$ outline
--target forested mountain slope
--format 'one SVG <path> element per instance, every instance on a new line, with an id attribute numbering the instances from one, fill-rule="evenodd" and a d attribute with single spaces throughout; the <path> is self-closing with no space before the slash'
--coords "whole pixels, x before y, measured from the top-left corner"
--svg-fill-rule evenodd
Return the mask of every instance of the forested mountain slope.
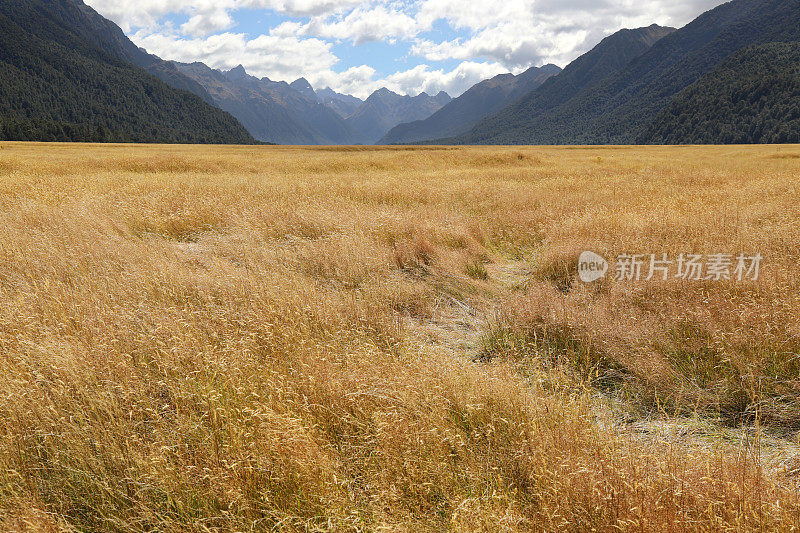
<path id="1" fill-rule="evenodd" d="M 66 14 L 83 5 L 72 0 L 4 0 L 0 5 L 0 92 L 0 138 L 17 140 L 194 143 L 251 143 L 255 140 L 231 115 L 209 104 L 195 94 L 173 88 L 144 70 L 97 46 L 84 37 L 84 32 L 75 28 Z"/>
<path id="2" fill-rule="evenodd" d="M 800 42 L 774 43 L 749 47 L 735 54 L 716 69 L 682 92 L 655 120 L 636 141 L 641 143 L 660 144 L 739 144 L 800 143 Z"/>
<path id="3" fill-rule="evenodd" d="M 705 13 L 683 28 L 659 40 L 650 48 L 604 79 L 583 88 L 576 94 L 552 107 L 544 109 L 538 106 L 526 109 L 528 102 L 513 110 L 508 110 L 479 124 L 467 135 L 454 141 L 458 143 L 577 144 L 632 143 L 672 101 L 678 93 L 714 69 L 736 51 L 754 44 L 800 40 L 800 0 L 734 0 Z"/>

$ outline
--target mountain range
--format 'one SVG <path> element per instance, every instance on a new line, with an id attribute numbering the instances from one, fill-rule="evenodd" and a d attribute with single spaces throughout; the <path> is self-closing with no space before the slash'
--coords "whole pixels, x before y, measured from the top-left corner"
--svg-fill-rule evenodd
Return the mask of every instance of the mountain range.
<path id="1" fill-rule="evenodd" d="M 362 105 L 346 120 L 359 130 L 365 133 L 370 143 L 378 142 L 391 129 L 399 124 L 419 120 L 426 118 L 450 102 L 451 98 L 446 92 L 439 92 L 436 96 L 431 96 L 424 92 L 414 97 L 400 95 L 385 88 L 383 88 L 370 95 Z"/>
<path id="2" fill-rule="evenodd" d="M 498 75 L 490 79 L 478 83 L 434 113 L 426 119 L 401 124 L 393 128 L 379 143 L 383 144 L 395 144 L 412 143 L 430 139 L 453 136 L 468 132 L 471 127 L 481 119 L 502 109 L 538 87 L 548 79 L 562 71 L 559 67 L 550 64 L 542 67 L 533 67 L 516 76 L 510 73 Z"/>
<path id="3" fill-rule="evenodd" d="M 581 84 L 564 99 L 551 85 L 563 83 L 559 78 L 569 75 L 569 67 L 515 104 L 480 122 L 467 134 L 441 142 L 457 144 L 631 144 L 639 138 L 684 89 L 696 83 L 734 53 L 750 45 L 778 42 L 800 41 L 800 0 L 734 0 L 705 13 L 684 27 L 659 38 L 643 52 L 609 74 L 597 76 Z M 672 138 L 677 143 L 689 142 L 690 137 Z"/>
<path id="4" fill-rule="evenodd" d="M 391 128 L 397 124 L 428 116 L 451 99 L 444 91 L 433 97 L 423 92 L 415 97 L 403 96 L 383 88 L 375 92 L 365 101 L 325 88 L 319 96 L 306 79 L 301 78 L 289 84 L 249 75 L 241 65 L 229 71 L 214 70 L 202 63 L 185 64 L 173 63 L 180 72 L 198 84 L 211 98 L 214 104 L 236 117 L 258 140 L 284 144 L 370 144 L 378 140 Z"/>
<path id="5" fill-rule="evenodd" d="M 335 111 L 344 118 L 347 118 L 354 114 L 363 103 L 363 100 L 351 95 L 337 93 L 328 87 L 315 91 L 315 93 L 320 102 L 326 105 Z"/>
<path id="6" fill-rule="evenodd" d="M 401 95 L 382 87 L 364 100 L 326 88 L 316 90 L 304 77 L 289 83 L 251 76 L 242 66 L 222 71 L 200 63 L 181 63 L 162 59 L 139 48 L 116 26 L 79 0 L 4 0 L 0 5 L 0 64 L 5 75 L 0 80 L 0 139 L 148 142 L 324 144 L 574 144 L 800 142 L 798 44 L 800 40 L 800 0 L 734 0 L 710 10 L 680 29 L 657 26 L 620 30 L 562 69 L 554 65 L 535 66 L 516 75 L 507 73 L 480 82 L 453 100 L 447 93 Z"/>
<path id="7" fill-rule="evenodd" d="M 467 143 L 479 144 L 491 135 L 504 136 L 500 143 L 517 144 L 515 140 L 529 135 L 546 134 L 533 125 L 532 117 L 537 117 L 559 107 L 620 69 L 652 47 L 659 40 L 674 32 L 674 28 L 653 25 L 646 28 L 621 30 L 603 40 L 594 48 L 571 63 L 559 74 L 550 78 L 539 87 L 521 99 L 494 115 L 481 121 L 468 133 L 463 136 Z"/>
<path id="8" fill-rule="evenodd" d="M 201 86 L 211 97 L 213 103 L 238 119 L 256 139 L 281 144 L 358 144 L 364 141 L 363 135 L 354 129 L 336 112 L 318 101 L 315 97 L 304 94 L 285 82 L 278 82 L 249 75 L 241 65 L 227 72 L 215 70 L 202 63 L 183 64 L 174 63 L 181 73 Z"/>
<path id="9" fill-rule="evenodd" d="M 427 117 L 451 99 L 445 92 L 432 97 L 424 93 L 412 98 L 381 89 L 366 101 L 325 88 L 318 95 L 304 78 L 289 84 L 251 76 L 240 66 L 228 71 L 215 70 L 202 63 L 187 64 L 164 60 L 135 46 L 119 28 L 79 0 L 4 0 L 0 6 L 0 60 L 5 74 L 0 81 L 0 139 L 142 142 L 226 143 L 244 144 L 259 141 L 286 144 L 365 144 L 377 140 L 396 124 Z"/>
<path id="10" fill-rule="evenodd" d="M 233 117 L 208 103 L 208 96 L 178 73 L 134 48 L 126 48 L 127 39 L 119 29 L 82 4 L 71 0 L 3 0 L 0 4 L 0 63 L 3 74 L 0 78 L 0 138 L 21 140 L 213 143 L 254 143 L 254 138 Z M 135 61 L 150 62 L 153 74 L 136 65 Z"/>

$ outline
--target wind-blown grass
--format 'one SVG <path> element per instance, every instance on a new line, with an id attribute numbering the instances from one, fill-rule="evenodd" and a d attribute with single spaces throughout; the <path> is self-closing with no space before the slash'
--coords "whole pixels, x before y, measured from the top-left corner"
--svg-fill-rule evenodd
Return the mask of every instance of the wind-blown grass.
<path id="1" fill-rule="evenodd" d="M 0 152 L 0 515 L 0 529 L 108 531 L 379 530 L 542 530 L 788 529 L 800 523 L 799 460 L 790 441 L 763 437 L 762 426 L 788 434 L 800 423 L 800 289 L 800 190 L 798 148 L 776 147 L 580 149 L 534 148 L 393 149 L 47 145 L 9 143 Z M 766 257 L 763 277 L 756 283 L 679 282 L 584 285 L 575 279 L 575 259 L 583 248 L 603 253 L 760 252 Z M 686 416 L 711 420 L 708 434 L 659 437 L 634 429 L 642 419 L 669 423 Z M 714 437 L 744 424 L 736 440 Z"/>

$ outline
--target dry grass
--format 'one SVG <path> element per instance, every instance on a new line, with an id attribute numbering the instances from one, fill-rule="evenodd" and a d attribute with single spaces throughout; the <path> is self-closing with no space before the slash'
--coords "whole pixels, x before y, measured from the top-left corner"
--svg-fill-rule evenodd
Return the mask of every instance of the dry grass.
<path id="1" fill-rule="evenodd" d="M 794 529 L 800 524 L 799 457 L 792 442 L 800 416 L 800 149 L 787 147 L 370 149 L 41 145 L 7 143 L 0 152 L 0 511 L 0 530 L 106 531 L 385 530 L 691 530 Z M 604 283 L 588 288 L 575 280 L 575 258 L 584 247 L 614 257 L 616 253 L 761 252 L 767 259 L 758 283 Z"/>

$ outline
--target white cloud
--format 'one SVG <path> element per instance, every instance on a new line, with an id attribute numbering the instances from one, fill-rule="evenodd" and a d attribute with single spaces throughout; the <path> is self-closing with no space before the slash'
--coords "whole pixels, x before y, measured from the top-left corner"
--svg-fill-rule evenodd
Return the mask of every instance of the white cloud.
<path id="1" fill-rule="evenodd" d="M 451 70 L 432 69 L 427 65 L 419 65 L 410 69 L 394 73 L 382 78 L 375 78 L 375 69 L 366 65 L 350 68 L 343 72 L 325 71 L 306 76 L 312 86 L 320 88 L 329 87 L 338 92 L 365 98 L 375 91 L 383 87 L 400 94 L 416 95 L 422 92 L 434 95 L 440 91 L 444 91 L 451 95 L 459 95 L 480 81 L 509 71 L 500 63 L 481 63 L 473 61 L 464 61 Z"/>
<path id="2" fill-rule="evenodd" d="M 204 38 L 177 38 L 157 33 L 140 33 L 132 35 L 132 40 L 138 45 L 161 57 L 182 62 L 201 61 L 214 68 L 229 69 L 241 64 L 253 75 L 281 80 L 292 80 L 312 72 L 329 70 L 338 60 L 330 49 L 332 45 L 318 39 L 301 39 L 291 36 L 268 34 L 249 39 L 243 34 L 225 33 Z"/>
<path id="3" fill-rule="evenodd" d="M 622 28 L 634 28 L 653 24 L 681 26 L 703 11 L 721 3 L 721 0 L 510 0 L 501 2 L 466 3 L 460 0 L 423 0 L 417 16 L 420 23 L 429 25 L 438 20 L 444 20 L 453 28 L 467 30 L 469 38 L 436 42 L 421 38 L 412 46 L 412 52 L 430 61 L 453 59 L 463 60 L 480 58 L 500 62 L 510 69 L 546 63 L 565 64 L 591 48 L 604 37 Z"/>
<path id="4" fill-rule="evenodd" d="M 106 17 L 116 22 L 126 33 L 136 29 L 152 29 L 156 27 L 159 20 L 170 14 L 176 13 L 187 14 L 195 19 L 187 29 L 220 27 L 219 23 L 224 15 L 231 19 L 231 12 L 245 8 L 254 8 L 267 9 L 293 17 L 316 16 L 331 15 L 364 4 L 364 0 L 134 0 L 85 0 L 87 4 Z M 226 26 L 216 31 L 231 27 Z"/>
<path id="5" fill-rule="evenodd" d="M 320 16 L 336 13 L 350 9 L 365 3 L 363 0 L 237 0 L 237 7 L 270 9 L 293 17 Z"/>
<path id="6" fill-rule="evenodd" d="M 350 94 L 361 98 L 365 98 L 376 89 L 380 87 L 380 82 L 374 80 L 375 69 L 366 65 L 352 67 L 342 72 L 335 72 L 331 70 L 316 72 L 315 73 L 305 76 L 314 88 L 322 88 L 329 87 L 338 92 L 346 94 Z"/>
<path id="7" fill-rule="evenodd" d="M 501 2 L 465 2 L 461 0 L 422 0 L 417 17 L 422 25 L 429 26 L 437 20 L 446 20 L 453 28 L 482 29 L 521 16 L 527 19 L 532 11 L 533 2 L 529 0 L 505 0 Z"/>
<path id="8" fill-rule="evenodd" d="M 432 69 L 428 66 L 423 64 L 406 71 L 394 73 L 377 83 L 397 92 L 414 95 L 423 92 L 433 95 L 443 90 L 452 95 L 459 95 L 473 85 L 483 80 L 509 71 L 505 66 L 498 63 L 492 63 L 464 61 L 452 70 Z"/>
<path id="9" fill-rule="evenodd" d="M 159 20 L 168 14 L 186 11 L 186 3 L 176 0 L 138 0 L 134 2 L 115 0 L 85 0 L 87 5 L 93 8 L 101 14 L 117 23 L 127 34 L 134 28 L 155 28 Z"/>
<path id="10" fill-rule="evenodd" d="M 184 34 L 196 36 L 203 36 L 229 29 L 234 26 L 234 22 L 229 13 L 222 9 L 215 9 L 208 12 L 200 12 L 192 16 L 186 23 L 181 26 L 181 30 Z"/>
<path id="11" fill-rule="evenodd" d="M 414 18 L 401 11 L 383 6 L 376 6 L 368 9 L 359 7 L 342 17 L 315 17 L 306 25 L 301 30 L 303 34 L 316 36 L 331 39 L 352 41 L 355 46 L 369 41 L 388 40 L 413 35 L 418 31 L 418 23 Z"/>
<path id="12" fill-rule="evenodd" d="M 382 78 L 375 78 L 375 69 L 365 65 L 354 67 L 340 73 L 330 70 L 313 74 L 306 77 L 315 88 L 330 87 L 336 91 L 364 98 L 376 90 L 384 87 L 401 94 L 417 95 L 422 92 L 434 95 L 440 91 L 445 91 L 451 95 L 458 95 L 476 83 L 483 80 L 509 71 L 500 63 L 485 63 L 465 61 L 451 70 L 433 69 L 426 65 L 419 65 L 407 70 L 397 72 Z"/>

